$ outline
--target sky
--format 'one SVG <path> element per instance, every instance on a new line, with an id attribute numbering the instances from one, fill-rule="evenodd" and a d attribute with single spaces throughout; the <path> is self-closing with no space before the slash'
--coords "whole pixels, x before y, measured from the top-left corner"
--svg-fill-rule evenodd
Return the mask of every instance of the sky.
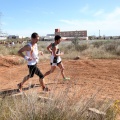
<path id="1" fill-rule="evenodd" d="M 28 37 L 34 32 L 36 32 L 41 36 L 48 34 L 53 34 L 56 28 L 59 28 L 61 32 L 62 31 L 87 30 L 87 32 L 88 36 L 95 35 L 95 36 L 99 36 L 99 31 L 101 36 L 105 35 L 106 36 L 119 36 L 120 34 L 120 0 L 68 0 L 0 0 L 0 29 L 4 32 L 10 35 L 16 35 Z"/>

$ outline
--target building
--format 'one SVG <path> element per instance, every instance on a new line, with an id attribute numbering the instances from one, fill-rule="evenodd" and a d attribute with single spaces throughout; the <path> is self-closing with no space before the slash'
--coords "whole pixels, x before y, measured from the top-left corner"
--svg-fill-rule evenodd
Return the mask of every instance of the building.
<path id="1" fill-rule="evenodd" d="M 44 41 L 53 41 L 55 36 L 54 34 L 47 34 L 47 35 L 40 38 Z"/>
<path id="2" fill-rule="evenodd" d="M 0 36 L 0 40 L 6 40 L 7 38 L 7 36 Z"/>
<path id="3" fill-rule="evenodd" d="M 54 36 L 45 36 L 43 40 L 46 41 L 53 41 L 54 40 Z"/>
<path id="4" fill-rule="evenodd" d="M 1 33 L 0 31 L 0 40 L 3 40 L 7 39 L 7 34 L 5 33 Z"/>
<path id="5" fill-rule="evenodd" d="M 55 35 L 60 35 L 61 37 L 65 37 L 70 39 L 71 38 L 72 39 L 76 37 L 80 39 L 81 40 L 87 40 L 88 39 L 87 34 L 87 30 L 71 31 L 62 31 L 61 33 L 60 29 L 55 29 Z"/>
<path id="6" fill-rule="evenodd" d="M 10 35 L 9 34 L 8 39 L 19 39 L 19 36 L 14 35 Z"/>
<path id="7" fill-rule="evenodd" d="M 47 36 L 55 36 L 55 34 L 47 34 Z"/>

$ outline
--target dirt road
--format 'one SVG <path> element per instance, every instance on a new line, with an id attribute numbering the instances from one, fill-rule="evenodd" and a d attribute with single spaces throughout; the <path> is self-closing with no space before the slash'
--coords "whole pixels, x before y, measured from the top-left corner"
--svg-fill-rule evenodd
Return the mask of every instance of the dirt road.
<path id="1" fill-rule="evenodd" d="M 81 60 L 63 60 L 63 63 L 65 68 L 65 72 L 66 76 L 70 77 L 72 79 L 68 81 L 63 81 L 61 75 L 60 76 L 60 71 L 58 68 L 54 73 L 50 75 L 45 78 L 45 82 L 49 88 L 53 89 L 53 87 L 55 91 L 60 91 L 68 87 L 70 88 L 69 91 L 71 93 L 76 91 L 81 95 L 88 96 L 88 97 L 93 94 L 99 89 L 101 89 L 102 90 L 98 93 L 98 97 L 103 99 L 105 98 L 116 99 L 114 100 L 120 99 L 120 60 L 107 60 L 93 59 L 95 60 L 89 59 Z M 2 57 L 0 60 L 0 92 L 17 89 L 17 88 L 16 84 L 20 82 L 23 78 L 24 76 L 28 74 L 28 69 L 26 65 L 27 64 L 18 65 L 15 60 L 20 58 L 18 57 L 10 57 L 10 56 L 3 59 Z M 42 60 L 38 65 L 42 72 L 44 73 L 50 69 L 49 60 L 45 60 L 45 61 Z M 35 74 L 35 77 L 31 78 L 28 82 L 25 83 L 24 88 L 29 86 L 27 85 L 31 84 L 35 84 L 39 86 L 36 88 L 39 93 L 41 90 L 41 86 L 40 88 L 38 78 Z"/>

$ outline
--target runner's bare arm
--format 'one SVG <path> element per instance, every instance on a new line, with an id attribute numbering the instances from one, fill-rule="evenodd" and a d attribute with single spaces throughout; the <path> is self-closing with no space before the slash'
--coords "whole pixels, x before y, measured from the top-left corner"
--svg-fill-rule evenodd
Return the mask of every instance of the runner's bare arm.
<path id="1" fill-rule="evenodd" d="M 24 58 L 26 56 L 22 53 L 26 51 L 31 51 L 31 49 L 29 45 L 26 45 L 18 51 L 18 54 Z"/>
<path id="2" fill-rule="evenodd" d="M 64 41 L 68 41 L 68 39 L 66 38 L 61 38 L 60 42 L 61 40 L 61 42 Z"/>
<path id="3" fill-rule="evenodd" d="M 52 52 L 51 48 L 52 46 L 52 42 L 47 48 L 47 49 L 51 54 Z"/>

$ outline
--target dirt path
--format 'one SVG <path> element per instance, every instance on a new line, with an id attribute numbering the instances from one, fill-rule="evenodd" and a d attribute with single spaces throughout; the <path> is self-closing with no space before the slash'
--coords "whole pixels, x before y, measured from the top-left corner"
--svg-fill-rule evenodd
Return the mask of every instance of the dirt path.
<path id="1" fill-rule="evenodd" d="M 69 87 L 69 93 L 71 93 L 78 92 L 80 97 L 80 95 L 88 97 L 94 93 L 99 89 L 101 89 L 101 90 L 98 95 L 98 97 L 103 99 L 105 98 L 116 99 L 114 100 L 120 99 L 120 60 L 93 60 L 87 59 L 89 60 L 63 60 L 63 63 L 65 67 L 65 74 L 71 78 L 71 80 L 69 81 L 63 81 L 61 76 L 60 73 L 59 69 L 56 70 L 55 73 L 54 73 L 50 75 L 45 78 L 45 81 L 48 87 L 55 90 L 56 91 L 61 91 L 66 88 Z M 9 58 L 4 59 L 0 59 L 0 92 L 10 90 L 17 89 L 17 88 L 16 84 L 20 82 L 24 76 L 28 74 L 28 70 L 26 64 L 20 65 L 19 65 L 8 57 Z M 37 75 L 27 82 L 25 83 L 24 87 L 28 87 L 29 84 L 38 84 L 38 87 L 34 88 L 39 92 L 41 91 L 41 87 L 39 87 L 39 83 Z M 38 66 L 41 70 L 44 73 L 50 69 L 49 61 L 47 59 L 46 61 L 42 61 L 42 62 L 38 64 Z"/>

